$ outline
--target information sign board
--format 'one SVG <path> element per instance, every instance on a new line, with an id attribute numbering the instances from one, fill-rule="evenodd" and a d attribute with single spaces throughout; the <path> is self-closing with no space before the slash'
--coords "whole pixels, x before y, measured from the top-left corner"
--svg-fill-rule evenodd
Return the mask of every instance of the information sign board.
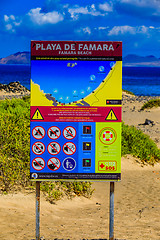
<path id="1" fill-rule="evenodd" d="M 31 137 L 30 160 L 30 178 L 37 180 L 57 180 L 61 179 L 66 180 L 94 180 L 117 181 L 121 179 L 121 118 L 122 96 L 122 42 L 72 41 L 31 41 Z"/>

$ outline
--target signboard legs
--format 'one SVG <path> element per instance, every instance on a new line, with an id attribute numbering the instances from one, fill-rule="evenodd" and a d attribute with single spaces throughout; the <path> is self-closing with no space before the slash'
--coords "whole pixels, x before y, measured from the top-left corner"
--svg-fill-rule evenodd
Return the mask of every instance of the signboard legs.
<path id="1" fill-rule="evenodd" d="M 110 182 L 110 212 L 109 227 L 109 240 L 114 240 L 114 182 Z"/>
<path id="2" fill-rule="evenodd" d="M 36 240 L 40 240 L 40 182 L 36 181 Z"/>

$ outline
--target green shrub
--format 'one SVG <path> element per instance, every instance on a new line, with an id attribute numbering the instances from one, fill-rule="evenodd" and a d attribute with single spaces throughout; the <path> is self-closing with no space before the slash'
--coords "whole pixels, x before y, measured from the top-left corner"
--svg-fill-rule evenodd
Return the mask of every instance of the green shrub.
<path id="1" fill-rule="evenodd" d="M 152 99 L 150 100 L 143 105 L 140 110 L 149 109 L 150 109 L 154 107 L 159 107 L 160 105 L 160 99 Z"/>
<path id="2" fill-rule="evenodd" d="M 29 175 L 29 146 L 30 142 L 29 135 L 29 100 L 25 101 L 22 99 L 14 99 L 12 100 L 8 100 L 0 101 L 0 161 L 1 177 L 3 188 L 6 192 L 13 184 L 20 184 L 25 187 L 28 183 Z"/>
<path id="3" fill-rule="evenodd" d="M 32 184 L 34 187 L 34 183 L 30 181 L 29 176 L 30 172 L 29 165 L 30 161 L 29 157 L 30 147 L 30 97 L 26 96 L 21 99 L 16 99 L 0 101 L 0 187 L 3 192 L 7 192 L 12 189 L 16 186 L 20 186 L 24 187 L 28 186 L 32 187 Z M 48 200 L 52 202 L 61 198 L 65 194 L 68 196 L 72 196 L 73 194 L 86 196 L 87 197 L 91 196 L 93 191 L 90 183 L 86 182 L 55 182 L 57 183 L 49 182 L 42 182 L 41 185 L 41 190 L 45 192 Z"/>
<path id="4" fill-rule="evenodd" d="M 123 89 L 122 91 L 126 93 L 131 95 L 135 95 L 133 92 L 126 90 Z"/>
<path id="5" fill-rule="evenodd" d="M 29 166 L 30 158 L 29 160 L 30 142 L 30 118 L 29 114 L 30 104 L 30 97 L 26 97 L 22 99 L 16 99 L 0 101 L 0 188 L 3 192 L 7 192 L 17 186 L 28 187 L 32 188 L 36 185 L 30 181 L 29 176 L 30 171 Z M 148 162 L 150 164 L 160 160 L 160 150 L 158 150 L 155 143 L 146 135 L 144 135 L 142 131 L 138 130 L 134 127 L 130 127 L 126 125 L 122 124 L 122 155 L 131 154 L 139 158 L 144 162 Z M 76 195 L 82 195 L 86 197 L 90 197 L 93 192 L 92 186 L 90 182 L 81 182 L 77 181 L 73 182 L 66 182 L 61 181 L 57 182 L 41 182 L 41 190 L 45 192 L 47 198 L 51 203 L 65 195 L 72 197 Z"/>
<path id="6" fill-rule="evenodd" d="M 131 154 L 136 157 L 140 158 L 142 162 L 146 162 L 150 164 L 154 164 L 154 163 L 159 161 L 160 159 L 160 151 L 157 147 L 153 140 L 152 140 L 140 130 L 136 129 L 135 127 L 126 125 L 123 122 L 122 127 L 122 155 Z"/>

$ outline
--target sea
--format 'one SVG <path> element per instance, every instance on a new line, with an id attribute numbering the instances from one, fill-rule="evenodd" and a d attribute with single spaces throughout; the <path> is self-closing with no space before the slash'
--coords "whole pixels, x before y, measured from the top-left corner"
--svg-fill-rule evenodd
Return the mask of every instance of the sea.
<path id="1" fill-rule="evenodd" d="M 132 92 L 136 95 L 141 96 L 160 96 L 160 67 L 123 67 L 122 72 L 122 88 L 125 90 L 131 91 Z M 11 82 L 18 81 L 24 86 L 28 89 L 30 89 L 31 68 L 30 65 L 2 65 L 1 63 L 0 68 L 0 83 L 5 84 L 7 84 Z"/>

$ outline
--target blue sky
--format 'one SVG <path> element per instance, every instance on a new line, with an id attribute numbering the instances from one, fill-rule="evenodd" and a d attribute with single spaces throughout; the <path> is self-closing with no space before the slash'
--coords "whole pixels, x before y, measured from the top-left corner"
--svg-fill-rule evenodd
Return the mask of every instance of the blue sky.
<path id="1" fill-rule="evenodd" d="M 30 40 L 82 40 L 123 41 L 123 55 L 134 53 L 142 56 L 153 55 L 160 58 L 160 0 L 114 0 L 110 1 L 98 0 L 95 1 L 91 0 L 75 0 L 13 0 L 1 0 L 0 5 L 0 57 L 5 57 L 13 53 L 20 51 L 30 51 Z"/>

